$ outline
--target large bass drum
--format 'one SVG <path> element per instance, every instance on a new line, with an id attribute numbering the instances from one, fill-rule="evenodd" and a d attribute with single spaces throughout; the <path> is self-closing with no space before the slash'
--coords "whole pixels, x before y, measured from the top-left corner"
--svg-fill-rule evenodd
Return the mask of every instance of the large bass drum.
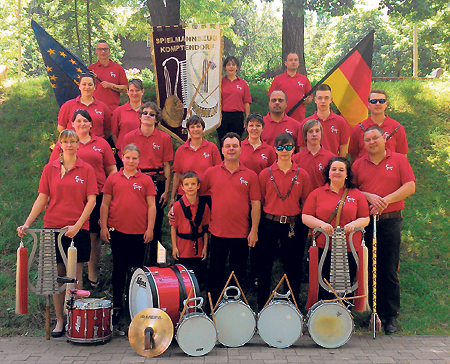
<path id="1" fill-rule="evenodd" d="M 250 341 L 256 330 L 256 318 L 254 313 L 249 306 L 240 299 L 241 291 L 236 287 L 230 286 L 226 288 L 222 301 L 218 305 L 215 311 L 215 320 L 218 333 L 218 341 L 222 344 L 229 347 L 238 347 L 243 345 Z M 234 290 L 238 293 L 234 296 L 228 296 L 228 290 Z"/>
<path id="2" fill-rule="evenodd" d="M 171 319 L 174 325 L 178 323 L 183 306 L 183 301 L 186 300 L 191 288 L 194 287 L 192 297 L 197 297 L 199 290 L 198 282 L 193 271 L 180 264 L 176 264 L 165 268 L 155 267 L 145 267 L 136 269 L 131 278 L 129 289 L 129 307 L 131 320 L 139 312 L 147 308 L 158 308 L 165 311 Z"/>
<path id="3" fill-rule="evenodd" d="M 192 301 L 195 305 L 187 307 L 198 310 L 198 312 L 193 313 L 189 313 L 183 316 L 176 328 L 176 332 L 175 337 L 181 349 L 187 354 L 191 356 L 201 356 L 210 352 L 215 346 L 217 339 L 217 331 L 213 321 L 202 311 L 203 297 L 197 297 L 189 300 L 189 306 Z"/>
<path id="4" fill-rule="evenodd" d="M 351 337 L 354 330 L 354 325 L 352 316 L 349 310 L 340 303 L 338 302 L 327 302 L 319 301 L 310 308 L 307 317 L 307 322 L 309 334 L 315 343 L 325 348 L 338 348 L 344 345 Z"/>
<path id="5" fill-rule="evenodd" d="M 263 309 L 259 314 L 257 326 L 259 335 L 268 345 L 279 348 L 283 348 L 288 347 L 295 343 L 303 333 L 303 316 L 297 309 L 288 299 L 290 292 L 285 295 L 275 293 L 274 297 Z"/>

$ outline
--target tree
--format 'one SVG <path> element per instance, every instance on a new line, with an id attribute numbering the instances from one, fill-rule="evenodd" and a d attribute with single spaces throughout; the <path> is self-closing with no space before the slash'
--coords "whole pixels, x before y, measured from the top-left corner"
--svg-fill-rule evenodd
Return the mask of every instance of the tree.
<path id="1" fill-rule="evenodd" d="M 449 6 L 449 0 L 381 0 L 379 7 L 382 9 L 386 7 L 388 11 L 388 15 L 399 15 L 410 20 L 419 21 L 429 19 L 433 17 L 437 12 L 442 10 Z"/>
<path id="2" fill-rule="evenodd" d="M 147 0 L 146 3 L 150 13 L 150 20 L 152 26 L 163 26 L 176 25 L 180 24 L 180 0 Z"/>

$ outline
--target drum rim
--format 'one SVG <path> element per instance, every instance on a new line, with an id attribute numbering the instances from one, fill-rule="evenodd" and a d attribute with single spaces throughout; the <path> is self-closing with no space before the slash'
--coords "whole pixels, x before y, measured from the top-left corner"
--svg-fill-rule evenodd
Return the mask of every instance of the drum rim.
<path id="1" fill-rule="evenodd" d="M 184 316 L 177 325 L 175 332 L 175 338 L 179 346 L 184 353 L 188 355 L 196 357 L 197 356 L 202 356 L 207 354 L 213 350 L 215 346 L 218 341 L 218 332 L 216 327 L 214 323 L 207 315 L 203 313 L 196 312 Z M 207 346 L 205 351 L 198 355 L 192 354 L 186 351 L 184 347 L 184 343 L 180 343 L 179 334 L 179 330 L 185 323 L 189 321 L 189 319 L 193 319 L 198 318 L 205 319 L 211 324 L 214 330 L 215 334 L 214 342 L 212 347 Z"/>
<path id="2" fill-rule="evenodd" d="M 138 313 L 136 306 L 136 311 L 133 315 L 134 310 L 132 296 L 132 288 L 135 281 L 135 276 L 140 275 L 144 275 L 147 279 L 149 285 L 149 289 L 152 296 L 151 299 L 153 303 L 153 308 L 159 308 L 159 298 L 158 293 L 156 289 L 156 284 L 151 271 L 148 267 L 144 266 L 140 268 L 136 268 L 131 277 L 128 292 L 128 302 L 130 318 L 133 319 Z M 150 281 L 149 276 L 151 276 L 151 280 Z M 157 306 L 154 305 L 157 304 Z"/>

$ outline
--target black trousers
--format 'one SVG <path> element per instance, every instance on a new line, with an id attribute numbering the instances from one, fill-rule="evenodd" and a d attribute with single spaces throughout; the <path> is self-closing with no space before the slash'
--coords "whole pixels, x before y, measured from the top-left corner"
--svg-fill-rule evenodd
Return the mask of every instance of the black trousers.
<path id="1" fill-rule="evenodd" d="M 398 273 L 400 253 L 401 235 L 403 218 L 401 216 L 396 218 L 386 219 L 377 221 L 377 312 L 381 319 L 385 319 L 397 316 L 400 309 L 400 285 Z M 369 284 L 370 296 L 372 297 L 372 253 L 373 220 L 372 218 L 366 230 L 365 239 L 369 252 Z M 371 297 L 369 303 L 373 304 Z"/>
<path id="2" fill-rule="evenodd" d="M 229 255 L 229 265 L 230 271 L 234 271 L 236 277 L 241 285 L 245 281 L 246 275 L 246 269 L 249 250 L 247 238 L 224 238 L 215 236 L 211 234 L 210 251 L 210 261 L 207 279 L 207 289 L 211 294 L 214 306 L 217 301 L 224 286 L 225 282 L 224 276 L 226 261 Z"/>
<path id="3" fill-rule="evenodd" d="M 293 291 L 291 293 L 298 301 L 302 279 L 303 268 L 302 267 L 308 229 L 299 219 L 294 226 L 294 236 L 289 238 L 290 224 L 282 224 L 278 222 L 262 218 L 260 222 L 258 235 L 259 240 L 256 244 L 255 248 L 258 264 L 258 309 L 261 310 L 271 294 L 271 283 L 273 263 L 278 251 L 280 252 L 283 267 Z"/>
<path id="4" fill-rule="evenodd" d="M 157 263 L 157 255 L 158 241 L 162 242 L 161 241 L 162 235 L 162 225 L 164 217 L 164 208 L 160 202 L 160 199 L 165 190 L 165 181 L 154 181 L 156 189 L 157 195 L 155 196 L 156 212 L 156 216 L 153 234 L 153 240 L 149 242 L 148 250 L 145 261 L 149 266 L 155 266 Z"/>
<path id="5" fill-rule="evenodd" d="M 237 133 L 241 137 L 243 133 L 244 129 L 244 122 L 245 114 L 242 112 L 226 112 L 222 111 L 222 117 L 221 124 L 217 131 L 219 139 L 220 144 L 222 139 L 228 132 L 233 132 Z"/>

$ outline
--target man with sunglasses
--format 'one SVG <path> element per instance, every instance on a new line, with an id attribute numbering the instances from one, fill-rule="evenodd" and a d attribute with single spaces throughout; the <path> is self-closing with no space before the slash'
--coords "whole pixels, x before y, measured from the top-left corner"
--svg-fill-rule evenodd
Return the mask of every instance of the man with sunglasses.
<path id="1" fill-rule="evenodd" d="M 120 93 L 125 93 L 127 90 L 128 81 L 124 70 L 122 66 L 114 62 L 110 58 L 110 48 L 108 44 L 105 40 L 98 40 L 95 52 L 96 52 L 99 61 L 87 67 L 97 76 L 96 87 L 94 94 L 95 98 L 103 102 L 108 106 L 112 113 L 119 105 L 120 97 Z"/>
<path id="2" fill-rule="evenodd" d="M 259 241 L 256 247 L 258 266 L 258 305 L 259 311 L 263 308 L 270 295 L 272 269 L 275 255 L 279 248 L 284 271 L 290 283 L 292 290 L 291 294 L 298 300 L 302 278 L 302 265 L 308 229 L 301 221 L 302 206 L 311 191 L 310 180 L 307 172 L 291 160 L 295 149 L 295 139 L 288 133 L 281 133 L 275 139 L 275 149 L 277 156 L 277 161 L 260 173 L 259 178 L 261 192 L 263 213 L 259 229 Z"/>
<path id="3" fill-rule="evenodd" d="M 350 155 L 350 161 L 352 162 L 361 157 L 367 154 L 364 144 L 364 140 L 363 133 L 371 126 L 376 125 L 382 128 L 384 132 L 383 135 L 386 141 L 386 148 L 394 152 L 406 155 L 408 152 L 408 146 L 405 129 L 401 124 L 385 114 L 385 111 L 388 105 L 387 94 L 384 90 L 378 89 L 372 89 L 368 98 L 369 101 L 368 106 L 370 112 L 370 116 L 361 123 L 353 127 L 350 140 L 348 151 Z"/>

